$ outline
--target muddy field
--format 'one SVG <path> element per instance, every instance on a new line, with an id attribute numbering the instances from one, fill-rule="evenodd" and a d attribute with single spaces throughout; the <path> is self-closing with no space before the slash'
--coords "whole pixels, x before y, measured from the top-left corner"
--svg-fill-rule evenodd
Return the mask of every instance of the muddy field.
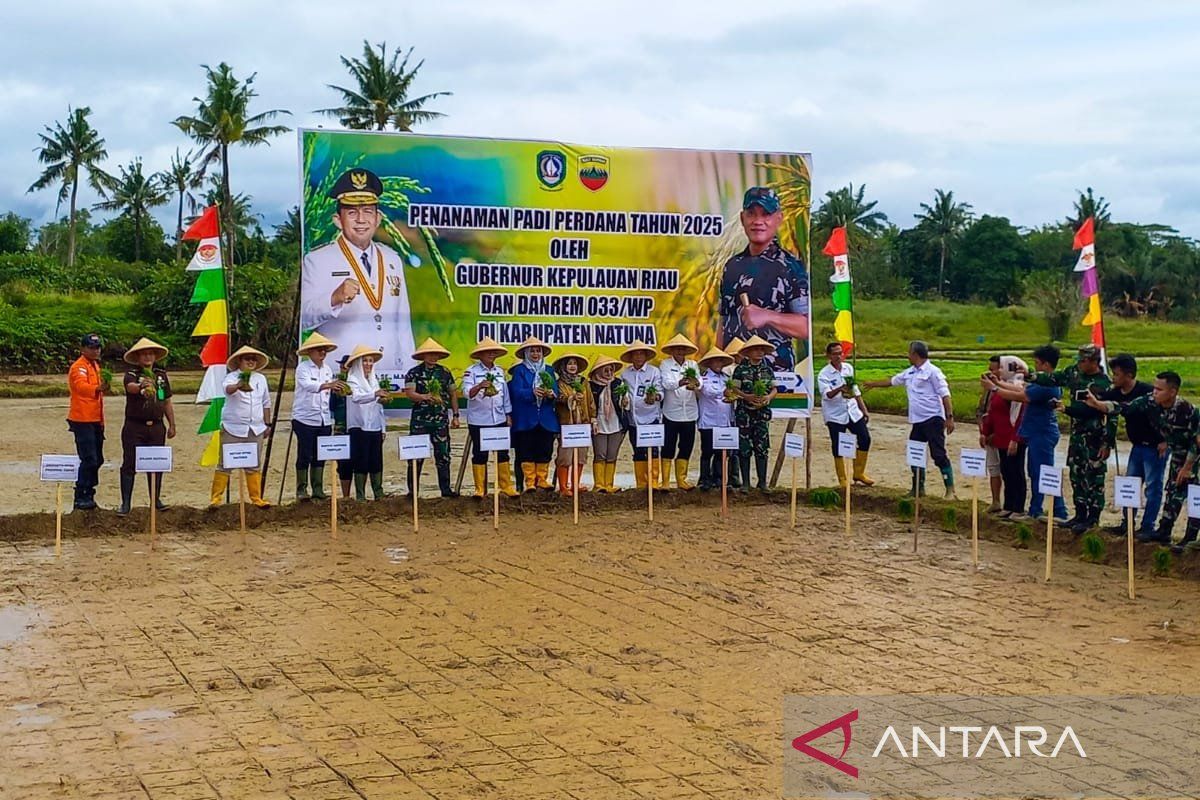
<path id="1" fill-rule="evenodd" d="M 781 794 L 782 697 L 790 693 L 1090 694 L 1191 691 L 1200 636 L 1200 583 L 1139 575 L 1139 598 L 1128 601 L 1118 551 L 1111 566 L 1084 564 L 1068 549 L 1055 559 L 1055 580 L 1043 584 L 1040 551 L 1014 549 L 1010 527 L 986 524 L 978 571 L 971 565 L 969 540 L 925 523 L 916 555 L 907 526 L 865 510 L 895 505 L 884 490 L 864 494 L 848 540 L 839 514 L 801 507 L 798 528 L 789 530 L 787 496 L 737 498 L 731 518 L 721 519 L 716 497 L 674 492 L 657 500 L 655 522 L 647 521 L 642 496 L 586 497 L 580 526 L 572 526 L 567 503 L 545 496 L 506 502 L 501 531 L 492 532 L 488 510 L 468 500 L 423 502 L 421 533 L 412 534 L 406 500 L 349 507 L 335 541 L 319 508 L 296 506 L 251 515 L 249 534 L 238 534 L 236 512 L 178 508 L 162 516 L 162 534 L 151 543 L 143 516 L 69 515 L 61 555 L 52 548 L 52 520 L 45 515 L 0 517 L 0 797 L 7 798 L 556 798 L 763 798 Z M 23 421 L 4 444 L 8 512 L 49 507 L 50 492 L 37 482 L 30 453 L 65 449 L 61 402 L 9 400 L 5 416 Z M 904 425 L 877 419 L 875 471 L 885 485 L 902 486 Z M 182 433 L 171 499 L 201 504 L 207 475 L 194 465 L 197 437 Z M 814 481 L 828 483 L 829 455 L 822 429 L 815 437 Z M 197 409 L 181 405 L 181 430 L 193 430 Z M 115 468 L 108 468 L 101 498 L 114 500 Z M 975 436 L 962 426 L 952 452 Z"/>

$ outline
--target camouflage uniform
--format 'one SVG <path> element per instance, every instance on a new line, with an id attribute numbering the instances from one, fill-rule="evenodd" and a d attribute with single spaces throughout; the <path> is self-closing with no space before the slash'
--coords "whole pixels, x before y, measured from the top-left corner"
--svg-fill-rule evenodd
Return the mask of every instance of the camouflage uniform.
<path id="1" fill-rule="evenodd" d="M 1172 407 L 1165 408 L 1155 402 L 1152 395 L 1145 395 L 1123 404 L 1108 402 L 1111 410 L 1127 416 L 1146 415 L 1165 442 L 1170 452 L 1170 459 L 1165 480 L 1166 496 L 1155 539 L 1164 542 L 1170 542 L 1172 528 L 1187 499 L 1188 485 L 1197 483 L 1200 478 L 1200 411 L 1189 402 L 1178 397 Z M 1188 482 L 1179 486 L 1175 477 L 1190 459 L 1192 463 Z M 1188 541 L 1195 538 L 1195 531 L 1200 525 L 1196 520 L 1188 520 Z"/>
<path id="2" fill-rule="evenodd" d="M 455 496 L 451 488 L 450 477 L 450 442 L 449 421 L 451 396 L 449 392 L 455 381 L 450 371 L 438 363 L 430 367 L 422 363 L 411 369 L 405 374 L 405 386 L 414 388 L 417 393 L 428 393 L 427 382 L 435 377 L 441 384 L 441 404 L 429 402 L 417 402 L 413 404 L 410 422 L 410 433 L 414 435 L 429 434 L 432 446 L 441 496 Z M 410 461 L 406 476 L 411 495 L 415 490 L 414 465 L 418 478 L 423 467 L 424 459 L 419 459 L 414 462 Z"/>
<path id="3" fill-rule="evenodd" d="M 1064 391 L 1064 400 L 1071 400 L 1064 412 L 1072 421 L 1067 458 L 1076 522 L 1091 525 L 1097 524 L 1104 505 L 1107 460 L 1100 456 L 1102 450 L 1115 448 L 1117 420 L 1115 415 L 1106 415 L 1089 407 L 1083 399 L 1089 390 L 1098 395 L 1110 389 L 1112 384 L 1108 376 L 1102 372 L 1086 376 L 1075 364 L 1062 370 L 1051 373 L 1039 373 L 1034 382 L 1040 385 L 1061 387 Z"/>
<path id="4" fill-rule="evenodd" d="M 756 408 L 740 400 L 735 403 L 734 420 L 739 430 L 739 442 L 740 468 L 744 491 L 748 490 L 750 481 L 750 458 L 753 453 L 759 481 L 757 486 L 764 491 L 767 487 L 766 464 L 770 446 L 769 425 L 772 415 L 769 405 Z M 773 371 L 764 358 L 757 366 L 745 361 L 736 367 L 732 377 L 736 389 L 746 393 L 752 393 L 755 381 L 765 380 L 772 389 L 774 378 Z"/>
<path id="5" fill-rule="evenodd" d="M 773 369 L 792 371 L 796 366 L 794 341 L 773 328 L 749 329 L 743 324 L 739 310 L 741 306 L 740 295 L 746 294 L 751 304 L 773 311 L 800 314 L 809 314 L 809 283 L 807 271 L 802 261 L 782 248 L 776 239 L 758 256 L 750 255 L 748 248 L 731 258 L 723 267 L 719 308 L 724 343 L 738 337 L 747 340 L 755 334 L 775 345 L 775 352 L 767 354 L 764 360 Z"/>

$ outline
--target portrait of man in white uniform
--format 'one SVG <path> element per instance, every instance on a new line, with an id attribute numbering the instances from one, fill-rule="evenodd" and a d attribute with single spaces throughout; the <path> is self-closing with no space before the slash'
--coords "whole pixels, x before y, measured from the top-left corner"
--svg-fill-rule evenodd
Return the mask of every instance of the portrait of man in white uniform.
<path id="1" fill-rule="evenodd" d="M 378 201 L 383 192 L 382 180 L 366 169 L 352 169 L 340 176 L 328 194 L 338 203 L 332 219 L 340 234 L 333 241 L 309 252 L 303 262 L 301 293 L 301 328 L 306 331 L 313 330 L 338 343 L 338 354 L 351 352 L 357 345 L 377 346 L 385 355 L 375 370 L 382 375 L 404 374 L 412 365 L 411 354 L 415 349 L 403 261 L 397 251 L 373 239 L 383 218 Z"/>

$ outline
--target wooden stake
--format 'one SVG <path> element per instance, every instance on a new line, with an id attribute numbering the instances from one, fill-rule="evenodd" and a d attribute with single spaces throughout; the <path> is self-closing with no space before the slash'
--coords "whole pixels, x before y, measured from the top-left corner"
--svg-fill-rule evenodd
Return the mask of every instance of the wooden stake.
<path id="1" fill-rule="evenodd" d="M 973 563 L 977 568 L 979 564 L 979 541 L 978 492 L 979 479 L 975 477 L 972 481 L 972 547 Z"/>
<path id="2" fill-rule="evenodd" d="M 796 458 L 791 458 L 791 486 L 790 509 L 790 527 L 794 530 L 796 526 L 797 514 L 797 467 Z"/>
<path id="3" fill-rule="evenodd" d="M 55 549 L 56 555 L 61 555 L 62 525 L 62 483 L 58 481 L 56 492 L 56 526 Z"/>
<path id="4" fill-rule="evenodd" d="M 416 463 L 411 460 L 408 462 L 409 468 L 413 470 L 413 488 L 412 492 L 413 512 L 413 533 L 419 532 L 419 512 L 418 508 L 419 502 L 419 481 L 420 473 Z"/>
<path id="5" fill-rule="evenodd" d="M 914 487 L 914 513 L 912 525 L 913 545 L 913 553 L 916 553 L 918 549 L 918 531 L 920 518 L 921 479 L 923 470 L 917 468 L 915 475 L 916 475 Z"/>
<path id="6" fill-rule="evenodd" d="M 340 480 L 336 470 L 336 462 L 329 462 L 334 465 L 333 470 L 332 490 L 331 499 L 331 538 L 336 541 L 338 537 L 338 499 L 340 488 Z"/>
<path id="7" fill-rule="evenodd" d="M 500 496 L 499 478 L 500 464 L 500 451 L 496 450 L 496 472 L 493 489 L 493 530 L 498 530 L 499 524 Z"/>
<path id="8" fill-rule="evenodd" d="M 845 507 L 844 511 L 845 521 L 845 533 L 847 537 L 851 536 L 851 488 L 853 483 L 852 474 L 852 459 L 846 458 L 846 470 L 847 480 L 845 488 Z"/>
<path id="9" fill-rule="evenodd" d="M 1054 506 L 1053 501 L 1054 497 L 1049 497 L 1049 504 L 1052 511 L 1047 514 L 1047 525 L 1045 561 L 1046 563 L 1044 580 L 1049 582 L 1052 572 L 1054 516 L 1053 511 Z"/>
<path id="10" fill-rule="evenodd" d="M 1127 559 L 1128 593 L 1129 599 L 1135 599 L 1134 556 L 1134 508 L 1126 508 L 1127 518 Z"/>
<path id="11" fill-rule="evenodd" d="M 247 486 L 245 469 L 240 469 L 238 483 L 239 493 L 240 519 L 240 532 L 245 535 L 247 531 L 246 522 L 246 498 Z"/>
<path id="12" fill-rule="evenodd" d="M 654 453 L 655 448 L 647 448 L 647 458 L 648 456 L 647 469 L 648 499 L 648 512 L 649 520 L 653 522 L 654 516 L 653 496 L 655 479 L 654 472 L 654 467 L 657 463 Z"/>
<path id="13" fill-rule="evenodd" d="M 150 528 L 151 548 L 153 550 L 157 532 L 157 485 L 159 477 L 159 473 L 150 473 L 151 490 L 150 513 Z"/>
<path id="14" fill-rule="evenodd" d="M 571 481 L 573 500 L 573 521 L 575 525 L 579 525 L 579 498 L 580 490 L 579 485 L 578 448 L 572 448 L 572 458 L 571 475 L 569 479 Z"/>
<path id="15" fill-rule="evenodd" d="M 811 441 L 811 417 L 805 417 L 805 485 L 806 491 L 811 490 L 811 469 L 812 461 L 811 448 L 808 446 Z"/>
<path id="16" fill-rule="evenodd" d="M 721 513 L 722 517 L 728 517 L 728 450 L 722 450 L 721 473 Z"/>

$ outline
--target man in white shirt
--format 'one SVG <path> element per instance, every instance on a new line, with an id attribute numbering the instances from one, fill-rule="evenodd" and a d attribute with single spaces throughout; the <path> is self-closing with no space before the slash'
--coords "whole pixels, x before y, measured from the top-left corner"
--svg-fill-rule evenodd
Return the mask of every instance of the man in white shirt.
<path id="1" fill-rule="evenodd" d="M 822 415 L 830 434 L 835 467 L 841 487 L 848 485 L 844 461 L 838 457 L 838 436 L 849 431 L 857 437 L 857 449 L 854 461 L 853 480 L 870 487 L 875 482 L 865 474 L 871 441 L 868 425 L 869 415 L 861 394 L 861 390 L 854 379 L 854 367 L 843 360 L 844 349 L 840 342 L 830 342 L 826 348 L 828 363 L 820 372 L 818 376 Z"/>
<path id="2" fill-rule="evenodd" d="M 695 445 L 696 423 L 699 415 L 697 399 L 700 388 L 699 370 L 696 362 L 688 357 L 698 352 L 698 347 L 682 334 L 678 334 L 661 348 L 668 357 L 661 362 L 660 368 L 663 391 L 662 412 L 665 429 L 665 439 L 659 462 L 661 478 L 656 488 L 668 490 L 672 463 L 675 467 L 677 488 L 687 491 L 695 487 L 687 481 L 690 459 Z"/>
<path id="3" fill-rule="evenodd" d="M 327 362 L 328 355 L 337 345 L 318 333 L 312 333 L 296 351 L 300 359 L 296 367 L 292 412 L 292 430 L 297 440 L 296 463 L 296 497 L 299 502 L 309 499 L 308 482 L 311 477 L 313 500 L 327 500 L 323 485 L 324 463 L 318 456 L 317 441 L 320 437 L 331 435 L 333 421 L 330 401 L 331 391 L 343 389 L 343 384 L 335 380 L 333 371 Z"/>
<path id="4" fill-rule="evenodd" d="M 946 436 L 952 433 L 955 425 L 953 416 L 950 392 L 944 373 L 929 361 L 928 345 L 919 339 L 909 344 L 908 357 L 911 366 L 889 379 L 864 383 L 864 388 L 882 388 L 890 386 L 904 386 L 907 394 L 908 408 L 908 419 L 912 427 L 908 440 L 928 443 L 930 453 L 943 478 L 946 498 L 955 498 L 953 469 L 945 448 Z M 924 492 L 924 470 L 913 469 L 912 493 Z"/>
<path id="5" fill-rule="evenodd" d="M 481 429 L 511 426 L 512 404 L 504 370 L 495 363 L 497 358 L 508 355 L 507 349 L 489 337 L 484 337 L 471 352 L 470 357 L 479 359 L 464 371 L 462 379 L 462 390 L 467 399 L 466 417 L 472 446 L 472 470 L 476 488 L 475 497 L 484 498 L 487 482 L 487 465 L 491 452 L 481 450 Z M 520 494 L 514 489 L 509 459 L 509 451 L 502 450 L 498 452 L 498 487 L 506 496 L 514 497 Z"/>
<path id="6" fill-rule="evenodd" d="M 638 489 L 646 489 L 648 479 L 658 485 L 657 464 L 647 465 L 647 448 L 636 447 L 638 426 L 659 424 L 661 420 L 661 403 L 663 395 L 663 388 L 660 370 L 647 362 L 655 353 L 654 349 L 638 339 L 621 354 L 620 360 L 628 365 L 619 376 L 629 387 L 632 422 L 629 431 L 630 442 L 633 447 L 633 457 L 636 485 Z"/>
<path id="7" fill-rule="evenodd" d="M 412 366 L 411 355 L 415 349 L 403 259 L 393 249 L 373 240 L 383 218 L 378 199 L 383 192 L 383 182 L 371 171 L 353 168 L 339 178 L 328 194 L 338 202 L 333 220 L 340 233 L 334 241 L 309 252 L 303 260 L 301 298 L 301 329 L 316 330 L 342 346 L 338 353 L 349 352 L 358 342 L 380 343 L 385 358 L 375 367 L 378 377 L 399 378 Z"/>
<path id="8" fill-rule="evenodd" d="M 266 379 L 260 372 L 270 361 L 264 353 L 245 345 L 229 357 L 227 364 L 228 373 L 224 381 L 225 400 L 221 414 L 220 444 L 254 443 L 259 446 L 258 468 L 245 471 L 247 489 L 251 503 L 260 508 L 271 506 L 262 496 L 262 437 L 270 426 L 269 420 L 271 404 L 270 392 Z M 211 497 L 211 506 L 219 505 L 229 481 L 230 470 L 225 468 L 222 458 L 214 475 Z"/>

